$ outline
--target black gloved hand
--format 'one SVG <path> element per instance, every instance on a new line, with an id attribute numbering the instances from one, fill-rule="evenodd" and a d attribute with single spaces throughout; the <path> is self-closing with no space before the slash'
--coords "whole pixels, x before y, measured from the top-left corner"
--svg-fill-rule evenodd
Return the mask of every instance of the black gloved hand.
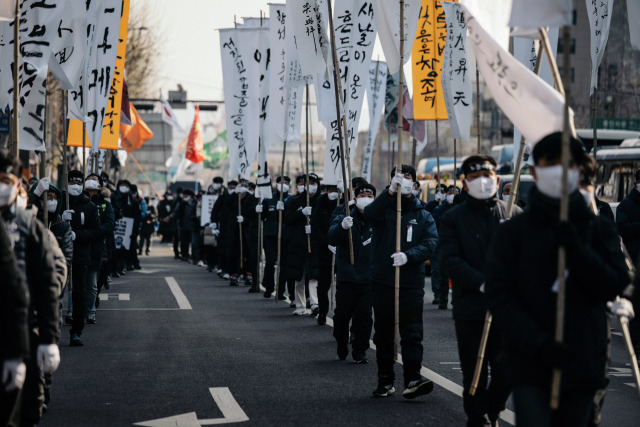
<path id="1" fill-rule="evenodd" d="M 576 248 L 580 245 L 580 242 L 578 234 L 573 224 L 567 221 L 560 221 L 556 226 L 556 232 L 558 243 L 562 246 L 568 251 L 570 251 Z"/>
<path id="2" fill-rule="evenodd" d="M 567 358 L 567 346 L 564 344 L 560 344 L 556 343 L 555 339 L 551 338 L 542 345 L 537 355 L 539 360 L 546 366 L 550 368 L 562 368 L 565 366 Z"/>

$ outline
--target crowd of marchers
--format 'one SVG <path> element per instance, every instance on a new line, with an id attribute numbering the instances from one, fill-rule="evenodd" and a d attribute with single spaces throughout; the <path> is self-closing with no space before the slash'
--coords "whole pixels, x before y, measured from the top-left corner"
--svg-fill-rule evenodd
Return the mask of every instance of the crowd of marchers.
<path id="1" fill-rule="evenodd" d="M 226 182 L 217 176 L 204 193 L 184 188 L 166 192 L 157 207 L 158 231 L 165 243 L 172 243 L 175 259 L 206 267 L 234 286 L 246 286 L 249 292 L 287 302 L 295 315 L 311 317 L 322 327 L 332 310 L 337 358 L 345 361 L 350 355 L 355 365 L 368 364 L 370 338 L 376 344 L 377 384 L 372 395 L 383 399 L 395 394 L 394 332 L 397 314 L 403 379 L 403 397 L 412 399 L 432 392 L 434 383 L 420 374 L 423 357 L 423 313 L 425 301 L 425 263 L 430 260 L 433 303 L 443 310 L 449 309 L 449 290 L 463 380 L 463 403 L 467 426 L 495 426 L 512 395 L 518 426 L 598 426 L 607 389 L 611 322 L 614 316 L 631 321 L 631 336 L 636 352 L 640 352 L 640 327 L 634 317 L 635 266 L 640 259 L 640 170 L 635 173 L 636 186 L 615 212 L 593 195 L 596 164 L 578 140 L 571 139 L 568 171 L 568 220 L 559 221 L 563 184 L 560 134 L 551 134 L 537 143 L 533 150 L 535 184 L 525 204 L 512 198 L 511 186 L 505 186 L 500 197 L 498 167 L 494 158 L 481 154 L 469 156 L 461 165 L 462 192 L 455 186 L 437 186 L 434 199 L 425 204 L 413 166 L 392 169 L 388 186 L 379 190 L 362 178 L 352 178 L 348 201 L 341 185 L 323 184 L 316 174 L 277 177 L 271 198 L 256 198 L 256 184 L 244 179 Z M 25 426 L 39 419 L 52 373 L 59 363 L 60 305 L 67 269 L 73 273 L 68 288 L 71 345 L 77 345 L 84 323 L 94 319 L 98 288 L 109 286 L 111 278 L 139 266 L 134 236 L 129 249 L 114 249 L 113 228 L 117 216 L 138 218 L 133 230 L 144 230 L 144 218 L 156 219 L 128 182 L 122 180 L 110 194 L 108 177 L 69 172 L 69 206 L 62 192 L 44 180 L 33 184 L 26 202 L 20 202 L 17 166 L 4 153 L 0 159 L 0 209 L 2 213 L 2 277 L 13 278 L 2 287 L 3 325 L 12 324 L 1 342 L 17 342 L 3 351 L 3 398 L 22 394 L 20 407 L 2 405 L 2 423 L 19 413 Z M 564 340 L 556 340 L 559 248 L 565 252 Z M 472 382 L 488 314 L 493 317 L 477 385 Z M 561 372 L 558 409 L 550 409 L 553 371 Z M 41 198 L 47 188 L 48 227 L 41 223 L 41 208 Z M 395 309 L 396 282 L 399 286 L 398 314 Z M 25 319 L 23 327 L 14 319 Z"/>

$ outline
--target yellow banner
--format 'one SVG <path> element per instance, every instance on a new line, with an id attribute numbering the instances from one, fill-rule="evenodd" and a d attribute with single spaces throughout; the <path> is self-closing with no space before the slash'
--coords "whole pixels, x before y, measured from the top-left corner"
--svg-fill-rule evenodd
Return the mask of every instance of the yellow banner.
<path id="1" fill-rule="evenodd" d="M 122 92 L 125 64 L 126 46 L 129 15 L 130 0 L 123 0 L 123 8 L 121 17 L 118 47 L 114 73 L 108 102 L 105 114 L 99 148 L 117 150 L 120 131 L 120 121 L 122 97 Z M 69 146 L 82 147 L 82 130 L 83 128 L 81 120 L 71 119 L 69 125 L 67 144 Z M 91 144 L 88 135 L 85 131 L 86 139 L 86 146 L 90 148 Z"/>
<path id="2" fill-rule="evenodd" d="M 447 35 L 445 14 L 439 0 L 422 0 L 419 19 L 412 51 L 413 97 L 414 120 L 447 120 L 448 118 L 441 80 L 442 64 Z"/>

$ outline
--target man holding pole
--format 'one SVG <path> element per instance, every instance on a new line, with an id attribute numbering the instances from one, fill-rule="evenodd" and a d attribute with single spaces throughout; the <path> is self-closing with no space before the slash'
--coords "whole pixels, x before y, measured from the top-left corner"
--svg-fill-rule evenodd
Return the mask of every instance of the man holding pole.
<path id="1" fill-rule="evenodd" d="M 402 164 L 402 173 L 396 173 L 395 167 L 391 174 L 392 179 L 390 184 L 364 211 L 365 218 L 373 227 L 371 247 L 371 267 L 370 276 L 372 287 L 372 299 L 375 322 L 374 342 L 377 347 L 378 385 L 372 394 L 377 397 L 386 397 L 395 393 L 394 382 L 394 323 L 395 311 L 394 294 L 395 268 L 400 266 L 399 319 L 399 332 L 402 344 L 402 353 L 405 389 L 402 395 L 407 399 L 430 393 L 434 383 L 421 377 L 420 372 L 423 355 L 423 318 L 425 262 L 435 250 L 438 238 L 434 220 L 422 204 L 411 192 L 416 176 L 415 168 Z M 396 199 L 398 190 L 402 194 L 401 252 L 396 252 Z"/>
<path id="2" fill-rule="evenodd" d="M 277 261 L 278 247 L 278 210 L 284 210 L 284 202 L 289 196 L 289 186 L 292 180 L 287 176 L 278 176 L 276 180 L 276 190 L 273 194 L 272 198 L 263 200 L 262 204 L 263 210 L 264 234 L 264 240 L 263 244 L 265 255 L 265 264 L 262 285 L 265 287 L 264 298 L 270 298 L 275 288 L 275 280 L 279 281 L 278 294 L 278 300 L 284 300 L 284 294 L 287 282 L 283 273 L 284 269 L 281 268 L 280 277 L 275 279 L 275 266 Z M 285 235 L 281 237 L 281 263 L 285 264 L 288 243 Z M 281 191 L 283 198 L 282 206 L 278 207 L 280 203 L 280 195 Z M 293 286 L 289 291 L 291 300 L 293 298 Z"/>
<path id="3" fill-rule="evenodd" d="M 504 331 L 510 354 L 511 377 L 517 426 L 550 426 L 587 425 L 596 391 L 604 387 L 607 374 L 608 325 L 606 303 L 622 293 L 630 281 L 629 272 L 615 228 L 609 221 L 596 216 L 586 205 L 583 196 L 578 190 L 579 165 L 583 164 L 585 154 L 579 141 L 570 138 L 568 177 L 569 210 L 568 221 L 559 222 L 560 201 L 562 194 L 561 133 L 554 133 L 544 138 L 533 148 L 535 187 L 530 193 L 527 211 L 501 226 L 486 258 L 486 298 L 496 326 Z M 561 344 L 555 341 L 556 307 L 558 276 L 558 249 L 561 245 L 566 250 L 566 292 L 564 310 L 564 339 Z M 561 369 L 561 384 L 558 409 L 551 410 L 552 371 Z M 624 306 L 611 309 L 620 315 Z"/>
<path id="4" fill-rule="evenodd" d="M 463 185 L 468 194 L 466 201 L 447 212 L 439 221 L 440 240 L 438 245 L 439 263 L 443 276 L 451 279 L 453 312 L 464 387 L 463 399 L 468 427 L 494 425 L 505 405 L 510 392 L 507 382 L 505 346 L 504 339 L 499 328 L 491 328 L 486 353 L 487 364 L 483 365 L 478 388 L 473 396 L 469 393 L 482 336 L 487 308 L 484 292 L 486 280 L 484 269 L 486 262 L 486 250 L 501 222 L 507 219 L 507 204 L 496 197 L 499 179 L 496 173 L 497 163 L 491 156 L 479 154 L 471 156 L 464 161 L 461 168 L 465 176 Z M 491 382 L 488 384 L 488 364 L 491 368 Z M 519 208 L 514 207 L 514 214 L 522 213 Z M 455 195 L 455 186 L 451 192 Z"/>

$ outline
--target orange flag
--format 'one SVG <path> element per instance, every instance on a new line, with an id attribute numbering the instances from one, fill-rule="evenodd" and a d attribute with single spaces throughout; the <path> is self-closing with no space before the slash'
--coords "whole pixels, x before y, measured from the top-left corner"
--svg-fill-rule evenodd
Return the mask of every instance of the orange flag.
<path id="1" fill-rule="evenodd" d="M 121 146 L 126 149 L 127 153 L 130 153 L 140 148 L 147 140 L 151 139 L 154 135 L 153 133 L 140 117 L 133 104 L 130 105 L 132 125 L 120 124 L 121 132 Z"/>
<path id="2" fill-rule="evenodd" d="M 196 106 L 196 111 L 194 121 L 191 128 L 188 138 L 185 156 L 186 159 L 194 163 L 198 163 L 203 162 L 205 158 L 202 153 L 203 149 L 203 139 L 199 115 L 199 106 Z"/>

